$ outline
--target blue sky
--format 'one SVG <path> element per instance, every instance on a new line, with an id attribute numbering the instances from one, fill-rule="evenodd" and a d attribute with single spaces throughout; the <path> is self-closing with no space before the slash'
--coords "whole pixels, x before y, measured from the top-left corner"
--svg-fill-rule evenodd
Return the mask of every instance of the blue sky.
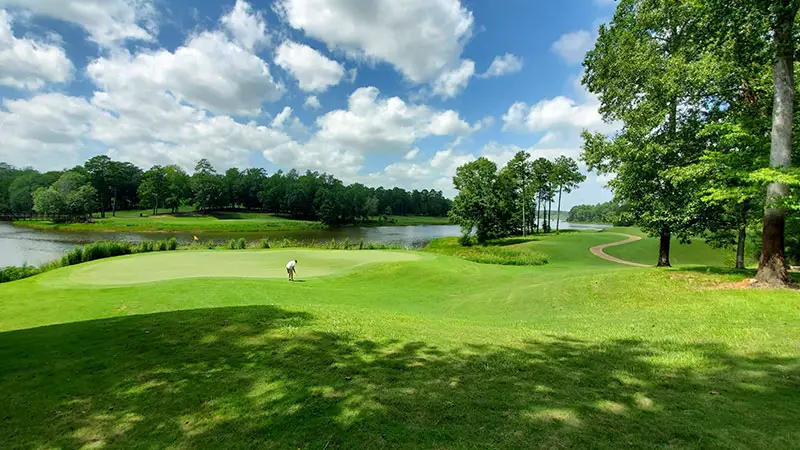
<path id="1" fill-rule="evenodd" d="M 454 196 L 451 180 L 456 167 L 483 155 L 502 165 L 519 149 L 548 158 L 579 155 L 581 129 L 611 132 L 616 126 L 601 122 L 596 100 L 579 85 L 582 55 L 592 46 L 597 26 L 613 14 L 614 0 L 565 0 L 561 2 L 522 0 L 266 0 L 209 2 L 197 0 L 0 0 L 0 124 L 4 137 L 0 160 L 21 166 L 51 169 L 73 166 L 98 153 L 144 166 L 175 163 L 189 170 L 199 158 L 208 158 L 220 169 L 237 166 L 326 171 L 348 182 L 411 188 L 439 188 Z M 565 198 L 565 206 L 610 200 L 604 181 L 590 173 L 583 187 Z"/>

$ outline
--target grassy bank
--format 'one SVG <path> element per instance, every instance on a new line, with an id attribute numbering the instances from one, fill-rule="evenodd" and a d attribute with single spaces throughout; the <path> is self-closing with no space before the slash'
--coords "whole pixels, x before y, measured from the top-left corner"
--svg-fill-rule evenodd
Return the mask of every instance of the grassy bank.
<path id="1" fill-rule="evenodd" d="M 735 250 L 714 248 L 705 243 L 703 238 L 694 239 L 688 244 L 682 244 L 676 239 L 672 240 L 670 251 L 670 258 L 672 265 L 699 265 L 733 267 L 735 262 Z M 605 231 L 623 233 L 641 236 L 642 240 L 621 246 L 606 249 L 606 253 L 615 257 L 642 264 L 655 265 L 658 259 L 659 245 L 659 239 L 647 236 L 638 227 L 616 227 Z M 751 266 L 758 263 L 751 255 L 755 252 L 748 250 L 746 254 L 746 265 Z"/>
<path id="2" fill-rule="evenodd" d="M 118 212 L 116 217 L 96 218 L 91 223 L 81 223 L 61 224 L 45 221 L 16 221 L 14 225 L 38 229 L 70 231 L 153 232 L 234 232 L 285 231 L 316 229 L 325 228 L 321 223 L 287 218 L 264 213 L 226 212 L 207 214 L 184 212 L 177 215 L 150 215 L 142 210 L 134 212 Z M 376 219 L 359 225 L 360 226 L 403 226 L 426 225 L 450 225 L 448 217 L 390 216 L 385 220 Z"/>
<path id="3" fill-rule="evenodd" d="M 5 448 L 478 448 L 794 448 L 800 437 L 800 334 L 799 292 L 791 291 L 735 290 L 728 285 L 744 277 L 689 269 L 639 269 L 617 265 L 590 255 L 588 246 L 621 239 L 609 233 L 565 233 L 509 244 L 547 253 L 550 263 L 541 267 L 480 264 L 433 252 L 399 252 L 417 258 L 376 257 L 396 252 L 336 252 L 309 250 L 298 258 L 299 283 L 287 283 L 283 263 L 297 254 L 291 250 L 207 253 L 211 261 L 181 257 L 189 252 L 137 255 L 77 265 L 0 286 L 0 438 Z M 155 280 L 148 275 L 161 273 L 175 278 Z"/>
<path id="4" fill-rule="evenodd" d="M 116 217 L 97 218 L 89 223 L 58 224 L 50 222 L 32 221 L 25 221 L 15 222 L 15 225 L 40 229 L 74 231 L 112 231 L 121 232 L 125 231 L 142 232 L 201 232 L 206 231 L 227 232 L 285 231 L 324 228 L 321 224 L 317 222 L 290 219 L 267 214 L 255 213 L 222 213 L 210 215 L 188 213 L 179 215 L 138 216 L 121 214 Z"/>
<path id="5" fill-rule="evenodd" d="M 408 226 L 431 225 L 453 225 L 448 217 L 411 216 L 388 216 L 388 220 L 380 219 L 374 219 L 369 222 L 363 224 L 363 226 Z"/>
<path id="6" fill-rule="evenodd" d="M 523 238 L 513 238 L 494 241 L 484 245 L 462 246 L 457 237 L 435 239 L 424 249 L 429 252 L 453 256 L 477 263 L 489 264 L 529 266 L 543 265 L 548 263 L 548 255 L 536 250 L 531 245 L 524 245 L 533 241 Z"/>

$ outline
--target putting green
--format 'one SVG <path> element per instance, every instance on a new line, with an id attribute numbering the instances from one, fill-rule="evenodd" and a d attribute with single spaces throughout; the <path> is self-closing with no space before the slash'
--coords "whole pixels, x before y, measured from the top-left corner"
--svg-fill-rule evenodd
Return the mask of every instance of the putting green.
<path id="1" fill-rule="evenodd" d="M 403 252 L 379 251 L 307 250 L 277 250 L 230 252 L 205 252 L 193 251 L 162 253 L 154 253 L 103 260 L 79 266 L 70 275 L 71 281 L 82 284 L 105 285 L 119 285 L 143 283 L 185 278 L 218 277 L 266 278 L 281 278 L 287 276 L 285 266 L 287 261 L 295 259 L 299 261 L 297 267 L 298 279 L 322 276 L 347 272 L 356 267 L 368 264 L 411 261 L 421 259 L 422 255 Z"/>

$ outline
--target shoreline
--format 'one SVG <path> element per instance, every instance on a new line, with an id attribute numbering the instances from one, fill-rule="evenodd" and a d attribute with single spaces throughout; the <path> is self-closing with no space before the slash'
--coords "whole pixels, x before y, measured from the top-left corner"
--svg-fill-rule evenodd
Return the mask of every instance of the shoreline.
<path id="1" fill-rule="evenodd" d="M 7 223 L 16 227 L 43 231 L 66 232 L 97 232 L 120 233 L 128 232 L 161 234 L 166 233 L 241 233 L 319 231 L 355 228 L 400 227 L 415 226 L 452 226 L 448 218 L 415 217 L 407 216 L 391 221 L 381 222 L 373 221 L 336 227 L 330 227 L 317 222 L 304 221 L 289 219 L 282 219 L 278 221 L 265 221 L 261 223 L 251 221 L 240 224 L 227 223 L 224 225 L 208 220 L 208 226 L 198 224 L 180 223 L 184 219 L 168 216 L 156 218 L 154 223 L 149 217 L 141 218 L 108 218 L 89 223 L 80 223 L 60 224 L 38 221 L 16 221 Z M 149 223 L 135 223 L 139 220 L 150 221 Z"/>

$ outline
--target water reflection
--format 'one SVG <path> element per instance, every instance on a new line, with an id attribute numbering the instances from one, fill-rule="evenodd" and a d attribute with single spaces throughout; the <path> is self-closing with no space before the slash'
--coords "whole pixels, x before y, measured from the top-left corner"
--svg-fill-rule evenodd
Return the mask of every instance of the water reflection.
<path id="1" fill-rule="evenodd" d="M 222 232 L 194 233 L 185 232 L 145 233 L 110 232 L 70 232 L 42 231 L 13 226 L 6 223 L 0 223 L 0 267 L 12 265 L 18 266 L 25 264 L 38 265 L 58 258 L 74 246 L 102 240 L 124 240 L 134 242 L 175 238 L 182 243 L 191 243 L 195 234 L 202 241 L 226 241 L 243 237 L 249 241 L 254 241 L 264 238 L 275 240 L 286 238 L 305 241 L 328 241 L 348 238 L 356 242 L 362 239 L 367 242 L 396 243 L 412 248 L 421 248 L 435 238 L 460 235 L 460 227 L 450 225 L 401 226 L 370 227 L 364 228 L 356 227 L 327 230 L 308 230 L 228 233 Z M 603 225 L 573 224 L 562 222 L 561 229 L 577 229 L 598 230 L 608 227 Z"/>

